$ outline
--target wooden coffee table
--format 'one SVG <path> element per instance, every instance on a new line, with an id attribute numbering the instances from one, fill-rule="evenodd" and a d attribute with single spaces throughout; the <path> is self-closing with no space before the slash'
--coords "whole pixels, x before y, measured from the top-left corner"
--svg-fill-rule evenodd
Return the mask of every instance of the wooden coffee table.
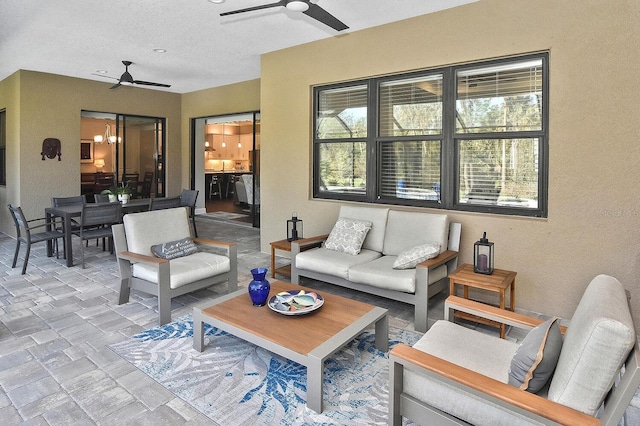
<path id="1" fill-rule="evenodd" d="M 307 367 L 307 406 L 318 413 L 322 412 L 322 390 L 324 361 L 371 325 L 375 323 L 375 347 L 382 351 L 388 351 L 388 327 L 387 310 L 364 303 L 323 292 L 319 293 L 324 299 L 324 305 L 317 310 L 306 315 L 292 316 L 283 315 L 273 311 L 268 306 L 254 307 L 251 302 L 246 287 L 215 300 L 213 305 L 204 309 L 194 308 L 193 319 L 193 347 L 202 353 L 204 346 L 204 322 L 256 345 Z M 282 291 L 297 289 L 312 292 L 316 290 L 275 280 L 271 285 L 270 297 Z"/>

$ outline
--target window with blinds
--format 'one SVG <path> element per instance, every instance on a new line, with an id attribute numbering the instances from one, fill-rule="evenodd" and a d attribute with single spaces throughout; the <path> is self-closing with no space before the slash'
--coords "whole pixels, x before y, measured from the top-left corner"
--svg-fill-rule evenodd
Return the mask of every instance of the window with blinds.
<path id="1" fill-rule="evenodd" d="M 314 197 L 387 204 L 406 205 L 445 209 L 547 217 L 548 160 L 548 53 L 543 53 L 444 67 L 432 70 L 371 78 L 355 82 L 314 87 Z"/>

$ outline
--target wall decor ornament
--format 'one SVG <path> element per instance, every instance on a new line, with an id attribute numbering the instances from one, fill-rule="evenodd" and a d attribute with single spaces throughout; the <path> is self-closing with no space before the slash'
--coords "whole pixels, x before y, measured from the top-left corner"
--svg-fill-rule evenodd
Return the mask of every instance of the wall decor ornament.
<path id="1" fill-rule="evenodd" d="M 59 161 L 61 161 L 61 140 L 54 138 L 46 138 L 43 142 L 41 155 L 42 157 L 42 161 L 44 161 L 46 157 L 52 159 L 57 156 Z"/>

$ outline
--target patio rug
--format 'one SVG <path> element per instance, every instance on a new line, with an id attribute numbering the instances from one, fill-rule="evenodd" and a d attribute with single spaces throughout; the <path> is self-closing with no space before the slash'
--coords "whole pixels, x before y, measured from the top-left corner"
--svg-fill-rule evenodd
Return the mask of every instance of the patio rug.
<path id="1" fill-rule="evenodd" d="M 319 415 L 306 407 L 306 368 L 210 326 L 205 326 L 205 350 L 201 353 L 193 349 L 191 316 L 187 315 L 169 324 L 142 332 L 125 341 L 109 346 L 112 350 L 180 398 L 220 425 L 298 425 L 315 424 L 346 425 L 355 424 L 386 425 L 388 416 L 388 354 L 376 349 L 374 331 L 365 331 L 341 350 L 325 361 L 323 393 L 324 412 Z M 390 348 L 400 341 L 412 345 L 420 338 L 421 334 L 389 327 Z"/>

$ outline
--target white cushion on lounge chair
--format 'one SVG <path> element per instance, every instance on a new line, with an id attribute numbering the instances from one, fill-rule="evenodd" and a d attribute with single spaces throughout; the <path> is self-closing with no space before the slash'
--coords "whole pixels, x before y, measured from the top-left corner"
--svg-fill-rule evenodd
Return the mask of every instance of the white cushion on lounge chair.
<path id="1" fill-rule="evenodd" d="M 216 275 L 230 271 L 230 261 L 228 257 L 211 253 L 203 252 L 197 252 L 190 255 L 170 260 L 170 288 L 174 288 Z M 132 276 L 151 282 L 158 284 L 159 282 L 158 266 L 156 264 L 144 263 L 137 263 L 133 265 L 132 272 Z"/>

